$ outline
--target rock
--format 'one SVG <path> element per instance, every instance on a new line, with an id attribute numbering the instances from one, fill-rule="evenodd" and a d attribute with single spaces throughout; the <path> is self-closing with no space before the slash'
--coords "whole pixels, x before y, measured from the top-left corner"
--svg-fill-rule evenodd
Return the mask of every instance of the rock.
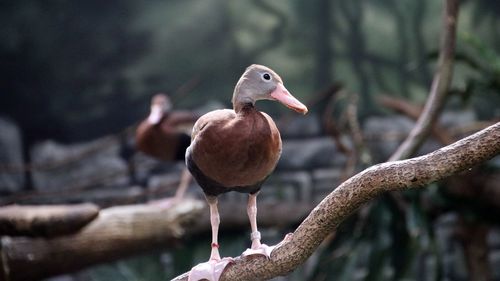
<path id="1" fill-rule="evenodd" d="M 317 137 L 321 135 L 321 120 L 317 114 L 312 113 L 304 116 L 299 115 L 295 115 L 285 118 L 281 118 L 276 122 L 281 134 L 282 138 L 296 138 L 313 137 Z"/>
<path id="2" fill-rule="evenodd" d="M 368 118 L 364 124 L 363 129 L 363 133 L 367 144 L 374 158 L 374 162 L 385 162 L 393 154 L 415 125 L 414 121 L 404 116 L 393 115 L 385 117 L 377 116 Z M 441 147 L 441 145 L 431 138 L 423 144 L 417 155 L 422 155 L 433 151 Z"/>
<path id="3" fill-rule="evenodd" d="M 394 153 L 402 140 L 407 136 L 414 124 L 412 120 L 406 117 L 400 116 L 383 117 L 375 116 L 367 119 L 363 127 L 363 131 L 366 142 L 371 151 L 375 161 L 378 162 L 384 162 Z"/>
<path id="4" fill-rule="evenodd" d="M 0 161 L 1 165 L 0 170 L 0 194 L 10 194 L 16 192 L 21 191 L 24 186 L 25 182 L 24 172 L 22 168 L 23 164 L 22 146 L 20 133 L 18 127 L 11 121 L 5 118 L 0 118 Z"/>
<path id="5" fill-rule="evenodd" d="M 462 125 L 470 124 L 476 121 L 477 119 L 475 112 L 472 110 L 465 110 L 463 111 L 444 111 L 440 117 L 439 122 L 440 126 L 444 127 L 442 128 L 447 128 L 454 127 Z"/>
<path id="6" fill-rule="evenodd" d="M 35 168 L 33 172 L 33 180 L 35 189 L 43 191 L 94 188 L 98 187 L 121 186 L 125 185 L 129 182 L 127 165 L 123 159 L 119 157 L 120 141 L 113 137 L 106 137 L 87 143 L 65 145 L 57 143 L 53 141 L 46 141 L 35 146 L 31 152 L 32 158 L 32 162 Z"/>
<path id="7" fill-rule="evenodd" d="M 277 167 L 280 170 L 312 169 L 314 168 L 335 166 L 344 165 L 346 159 L 344 155 L 338 152 L 334 141 L 328 137 L 317 137 L 317 138 L 286 140 L 283 141 L 283 147 L 281 157 Z"/>
<path id="8" fill-rule="evenodd" d="M 490 262 L 492 271 L 492 280 L 500 280 L 500 266 L 498 266 L 500 263 L 500 250 L 493 250 L 495 251 L 491 251 L 489 258 Z"/>
<path id="9" fill-rule="evenodd" d="M 139 151 L 133 155 L 132 160 L 134 167 L 134 174 L 135 172 L 134 179 L 142 185 L 147 185 L 148 179 L 154 172 L 164 170 L 169 168 L 165 166 L 171 166 L 171 164 L 163 161 L 158 160 L 143 153 Z"/>
<path id="10" fill-rule="evenodd" d="M 114 187 L 102 187 L 94 189 L 82 190 L 75 190 L 59 191 L 56 196 L 51 192 L 35 194 L 37 196 L 27 196 L 16 200 L 16 203 L 22 205 L 35 205 L 74 204 L 91 202 L 97 205 L 101 208 L 105 208 L 118 205 L 136 204 L 144 202 L 147 200 L 145 191 L 143 187 L 135 186 L 126 187 L 122 186 L 116 186 Z M 12 201 L 4 201 L 0 199 L 0 204 L 8 204 Z"/>
<path id="11" fill-rule="evenodd" d="M 489 232 L 488 235 L 487 239 L 489 248 L 491 249 L 495 249 L 500 250 L 500 228 L 496 227 L 492 227 Z"/>
<path id="12" fill-rule="evenodd" d="M 261 193 L 262 195 L 260 200 L 264 202 L 268 200 L 275 202 L 287 201 L 306 202 L 310 202 L 312 194 L 312 182 L 310 173 L 305 171 L 296 171 L 290 172 L 284 171 L 286 172 L 277 172 L 272 174 L 266 182 L 265 182 Z"/>
<path id="13" fill-rule="evenodd" d="M 52 277 L 52 278 L 45 279 L 42 281 L 75 281 L 75 278 L 73 276 L 69 275 L 59 275 L 61 276 Z"/>
<path id="14" fill-rule="evenodd" d="M 459 219 L 458 215 L 455 213 L 446 213 L 437 218 L 434 226 L 434 230 L 439 253 L 442 255 L 441 261 L 443 278 L 446 280 L 466 280 L 467 275 L 465 262 L 462 247 L 456 237 L 456 229 Z"/>
<path id="15" fill-rule="evenodd" d="M 313 171 L 312 174 L 313 184 L 314 188 L 313 192 L 314 196 L 314 201 L 312 202 L 318 203 L 322 200 L 337 187 L 341 183 L 340 179 L 341 175 L 341 169 L 335 168 L 321 168 Z"/>
<path id="16" fill-rule="evenodd" d="M 159 199 L 165 197 L 173 197 L 176 192 L 180 182 L 180 178 L 184 167 L 186 166 L 181 162 L 176 163 L 172 163 L 169 170 L 165 172 L 152 174 L 149 177 L 147 181 L 147 187 L 149 195 L 149 199 Z M 192 186 L 193 180 L 188 188 L 188 191 Z"/>

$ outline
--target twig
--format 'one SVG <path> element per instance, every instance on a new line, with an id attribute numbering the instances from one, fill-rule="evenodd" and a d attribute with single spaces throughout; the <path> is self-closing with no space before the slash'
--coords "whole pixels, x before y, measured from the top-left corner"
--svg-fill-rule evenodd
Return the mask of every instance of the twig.
<path id="1" fill-rule="evenodd" d="M 354 150 L 356 155 L 356 159 L 360 161 L 365 167 L 373 164 L 371 155 L 365 144 L 364 139 L 365 139 L 362 131 L 358 117 L 358 112 L 359 96 L 353 93 L 348 103 L 346 111 L 347 121 L 351 135 L 355 148 Z M 353 173 L 348 176 L 350 176 L 355 173 Z M 354 166 L 353 169 L 354 172 Z"/>
<path id="2" fill-rule="evenodd" d="M 290 240 L 276 247 L 269 259 L 259 256 L 252 256 L 248 258 L 236 258 L 233 264 L 227 267 L 221 277 L 220 281 L 231 280 L 266 280 L 278 276 L 285 275 L 304 262 L 316 249 L 329 233 L 335 230 L 339 224 L 349 216 L 363 204 L 373 199 L 384 192 L 423 187 L 432 182 L 442 179 L 488 160 L 500 153 L 500 122 L 473 135 L 426 155 L 410 159 L 379 164 L 371 167 L 352 177 L 343 183 L 325 198 L 309 215 L 295 231 Z M 173 279 L 174 281 L 187 280 L 188 272 Z"/>
<path id="3" fill-rule="evenodd" d="M 347 155 L 351 155 L 352 153 L 351 149 L 342 141 L 340 132 L 336 123 L 333 117 L 333 112 L 335 105 L 341 97 L 340 93 L 333 92 L 329 99 L 325 108 L 322 115 L 323 123 L 325 130 L 332 138 L 337 146 L 338 150 L 343 153 Z"/>
<path id="4" fill-rule="evenodd" d="M 419 148 L 429 134 L 443 107 L 446 100 L 448 90 L 451 80 L 453 72 L 453 65 L 455 49 L 456 27 L 459 5 L 458 0 L 446 0 L 442 30 L 443 38 L 441 42 L 440 53 L 438 63 L 438 69 L 434 77 L 429 97 L 425 105 L 422 113 L 413 129 L 405 140 L 390 158 L 389 161 L 394 161 L 411 157 Z"/>

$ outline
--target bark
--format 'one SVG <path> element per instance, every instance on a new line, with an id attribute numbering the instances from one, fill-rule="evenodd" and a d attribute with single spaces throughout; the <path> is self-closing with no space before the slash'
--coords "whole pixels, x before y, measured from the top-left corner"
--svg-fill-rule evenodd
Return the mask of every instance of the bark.
<path id="1" fill-rule="evenodd" d="M 500 153 L 500 122 L 499 122 L 475 134 L 428 154 L 416 158 L 379 164 L 371 167 L 350 178 L 339 186 L 320 203 L 299 226 L 291 236 L 291 239 L 278 245 L 272 253 L 270 259 L 260 256 L 253 256 L 246 258 L 239 257 L 225 270 L 220 279 L 221 281 L 230 280 L 265 280 L 287 274 L 307 260 L 325 238 L 329 234 L 337 228 L 339 224 L 365 203 L 385 192 L 415 188 L 421 188 L 432 182 L 442 179 L 479 164 L 492 158 Z M 174 281 L 187 280 L 188 272 L 173 279 Z"/>

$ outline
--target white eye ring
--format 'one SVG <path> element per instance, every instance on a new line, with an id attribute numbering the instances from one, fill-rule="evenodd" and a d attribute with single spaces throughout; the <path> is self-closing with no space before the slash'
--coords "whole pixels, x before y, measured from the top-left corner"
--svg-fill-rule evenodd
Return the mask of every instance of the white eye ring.
<path id="1" fill-rule="evenodd" d="M 261 77 L 262 77 L 263 81 L 268 82 L 272 80 L 272 76 L 268 73 L 266 72 L 264 73 L 263 73 Z"/>

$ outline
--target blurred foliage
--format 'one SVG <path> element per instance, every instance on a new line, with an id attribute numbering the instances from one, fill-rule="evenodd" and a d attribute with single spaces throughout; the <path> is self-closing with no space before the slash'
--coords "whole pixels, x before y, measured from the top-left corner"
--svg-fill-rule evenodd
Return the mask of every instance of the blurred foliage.
<path id="1" fill-rule="evenodd" d="M 21 125 L 26 141 L 30 143 L 47 138 L 69 141 L 89 139 L 121 130 L 146 115 L 150 96 L 160 91 L 172 94 L 177 107 L 195 107 L 213 99 L 224 101 L 228 106 L 234 84 L 246 66 L 253 62 L 269 65 L 281 74 L 291 92 L 307 102 L 335 81 L 343 82 L 349 90 L 361 94 L 361 117 L 378 111 L 373 98 L 377 93 L 387 93 L 423 101 L 432 76 L 432 67 L 426 55 L 437 48 L 441 10 L 440 1 L 400 1 L 388 0 L 366 1 L 327 0 L 275 2 L 260 0 L 238 2 L 225 0 L 153 1 L 144 2 L 110 0 L 105 3 L 93 0 L 83 2 L 22 0 L 0 2 L 0 35 L 1 81 L 0 112 L 11 117 Z M 490 28 L 498 22 L 490 1 L 467 1 L 464 6 L 459 29 L 472 35 L 494 50 L 498 50 L 498 29 Z M 286 110 L 276 105 L 262 103 L 266 110 L 277 115 Z M 187 83 L 194 86 L 187 92 L 177 91 Z M 479 18 L 480 11 L 485 11 L 485 16 Z"/>
<path id="2" fill-rule="evenodd" d="M 463 106 L 471 105 L 480 120 L 489 120 L 500 116 L 500 83 L 500 52 L 497 52 L 473 34 L 462 33 L 460 38 L 463 43 L 463 50 L 457 54 L 456 63 L 466 65 L 472 72 L 465 81 L 465 86 L 461 89 L 455 89 L 455 93 L 461 95 Z"/>

